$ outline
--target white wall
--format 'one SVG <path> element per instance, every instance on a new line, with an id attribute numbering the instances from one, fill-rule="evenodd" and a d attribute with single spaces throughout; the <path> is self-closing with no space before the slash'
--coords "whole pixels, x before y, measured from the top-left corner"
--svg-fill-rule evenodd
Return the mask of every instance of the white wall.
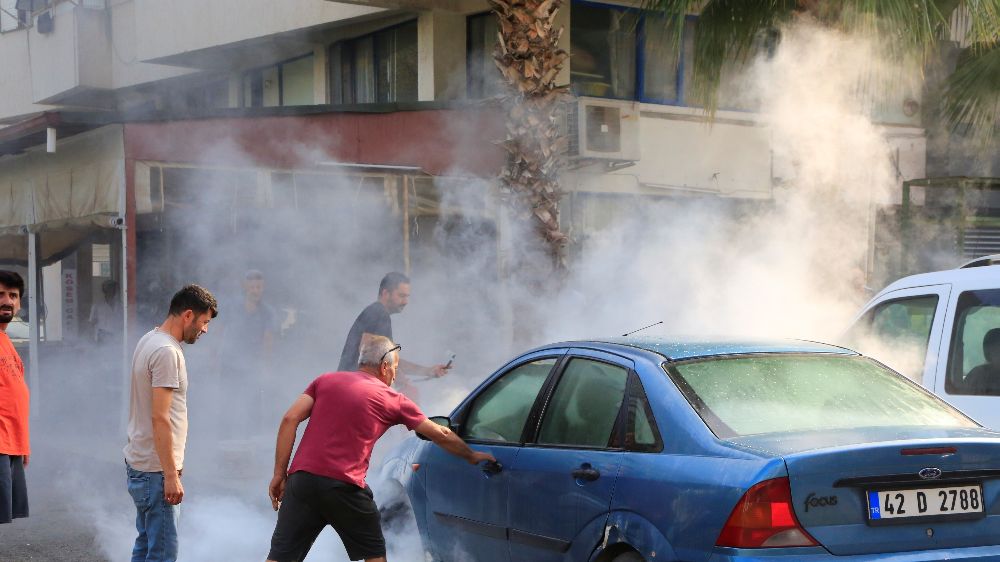
<path id="1" fill-rule="evenodd" d="M 0 74 L 0 119 L 6 119 L 52 108 L 33 104 L 31 71 L 28 63 L 28 30 L 18 30 L 0 34 L 0 51 L 3 55 L 4 65 L 3 70 Z M 67 61 L 64 70 L 68 70 L 70 65 Z"/>
<path id="2" fill-rule="evenodd" d="M 631 191 L 623 186 L 632 184 L 636 190 L 647 192 L 703 192 L 732 197 L 767 198 L 771 196 L 771 155 L 767 130 L 753 121 L 752 115 L 718 111 L 715 123 L 710 125 L 703 122 L 699 111 L 688 108 L 641 104 L 639 138 L 641 157 L 634 165 L 612 173 L 616 177 L 608 183 L 614 191 Z M 584 181 L 579 187 L 584 190 L 591 190 L 607 182 Z"/>
<path id="3" fill-rule="evenodd" d="M 146 63 L 139 58 L 135 9 L 135 2 L 120 2 L 111 9 L 112 37 L 110 42 L 111 52 L 110 51 L 113 88 L 122 88 L 192 73 L 192 70 L 171 66 Z M 148 38 L 143 36 L 143 43 Z"/>
<path id="4" fill-rule="evenodd" d="M 142 40 L 138 45 L 138 59 L 149 60 L 236 42 L 320 25 L 379 12 L 381 8 L 343 4 L 321 0 L 170 0 L 134 0 L 136 33 Z"/>
<path id="5" fill-rule="evenodd" d="M 568 188 L 580 191 L 627 193 L 707 193 L 727 197 L 764 199 L 772 197 L 772 187 L 792 178 L 790 170 L 772 156 L 770 133 L 751 113 L 719 111 L 713 124 L 702 123 L 700 109 L 646 104 L 641 104 L 639 139 L 642 157 L 633 165 L 608 174 L 600 173 L 599 169 L 588 168 L 569 175 Z M 882 204 L 899 203 L 902 181 L 925 177 L 926 139 L 923 129 L 912 127 L 888 126 L 883 129 L 897 173 L 897 187 Z"/>
<path id="6" fill-rule="evenodd" d="M 64 3 L 54 8 L 54 32 L 47 34 L 40 34 L 35 27 L 15 33 L 26 33 L 29 49 L 28 58 L 32 88 L 32 102 L 39 102 L 76 88 L 80 84 L 76 48 L 77 34 L 73 4 Z"/>

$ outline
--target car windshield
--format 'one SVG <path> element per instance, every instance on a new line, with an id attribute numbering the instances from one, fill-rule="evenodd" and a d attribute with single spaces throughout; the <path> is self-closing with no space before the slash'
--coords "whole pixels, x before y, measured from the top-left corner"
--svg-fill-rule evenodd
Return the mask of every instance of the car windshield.
<path id="1" fill-rule="evenodd" d="M 791 354 L 759 354 L 700 360 L 664 366 L 670 376 L 716 435 L 722 438 L 771 433 L 887 426 L 921 426 L 978 427 L 975 423 L 958 411 L 901 376 L 865 357 Z"/>

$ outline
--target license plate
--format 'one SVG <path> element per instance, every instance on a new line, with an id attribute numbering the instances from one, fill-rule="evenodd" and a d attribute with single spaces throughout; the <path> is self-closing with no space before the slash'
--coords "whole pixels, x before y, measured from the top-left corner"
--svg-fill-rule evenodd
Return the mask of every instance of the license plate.
<path id="1" fill-rule="evenodd" d="M 913 518 L 936 516 L 946 516 L 984 513 L 984 500 L 981 485 L 973 485 L 933 488 L 868 491 L 868 513 L 870 521 L 878 521 L 890 519 Z"/>

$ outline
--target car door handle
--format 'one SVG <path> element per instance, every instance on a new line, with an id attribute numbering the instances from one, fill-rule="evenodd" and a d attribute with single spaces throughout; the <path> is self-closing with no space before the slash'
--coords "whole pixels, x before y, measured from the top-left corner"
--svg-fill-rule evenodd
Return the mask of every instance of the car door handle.
<path id="1" fill-rule="evenodd" d="M 482 469 L 483 472 L 488 474 L 493 475 L 497 474 L 501 472 L 503 468 L 500 462 L 491 462 L 486 462 Z"/>
<path id="2" fill-rule="evenodd" d="M 584 463 L 581 467 L 572 471 L 571 475 L 574 479 L 588 481 L 596 481 L 600 476 L 600 471 L 593 468 L 590 464 Z"/>

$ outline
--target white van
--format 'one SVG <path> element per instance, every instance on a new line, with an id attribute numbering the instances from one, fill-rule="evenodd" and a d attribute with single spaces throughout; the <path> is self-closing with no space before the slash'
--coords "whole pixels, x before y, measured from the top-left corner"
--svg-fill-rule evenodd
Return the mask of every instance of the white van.
<path id="1" fill-rule="evenodd" d="M 987 427 L 1000 430 L 1000 329 L 988 336 L 992 345 L 997 345 L 993 364 L 987 363 L 983 342 L 992 329 L 1000 328 L 1000 264 L 1000 256 L 989 256 L 969 263 L 957 269 L 914 275 L 898 280 L 881 291 L 863 308 L 846 334 L 846 344 L 881 361 L 919 382 Z"/>

